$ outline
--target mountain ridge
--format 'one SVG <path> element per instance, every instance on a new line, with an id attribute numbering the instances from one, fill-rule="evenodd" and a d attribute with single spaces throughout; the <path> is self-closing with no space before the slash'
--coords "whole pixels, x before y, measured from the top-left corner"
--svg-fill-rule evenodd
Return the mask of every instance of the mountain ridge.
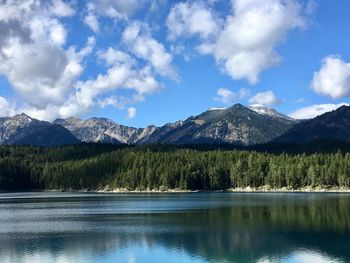
<path id="1" fill-rule="evenodd" d="M 0 144 L 24 144 L 42 146 L 56 146 L 60 145 L 69 144 L 79 143 L 80 141 L 72 135 L 67 129 L 62 126 L 58 127 L 51 123 L 46 121 L 41 121 L 31 117 L 24 113 L 9 117 L 4 117 L 0 118 Z"/>
<path id="2" fill-rule="evenodd" d="M 303 143 L 315 140 L 324 139 L 350 141 L 350 106 L 343 106 L 335 111 L 329 112 L 312 119 L 302 121 L 293 119 L 272 109 L 257 105 L 245 106 L 241 104 L 235 104 L 230 107 L 224 108 L 211 108 L 197 115 L 191 116 L 184 120 L 181 120 L 161 126 L 150 125 L 144 128 L 131 127 L 119 124 L 107 118 L 93 117 L 85 120 L 74 117 L 63 119 L 57 119 L 52 122 L 42 121 L 32 118 L 24 113 L 9 117 L 0 118 L 0 144 L 28 144 L 44 146 L 51 146 L 69 144 L 74 144 L 82 142 L 94 142 L 118 144 L 150 144 L 154 143 L 173 144 L 194 144 L 207 143 L 211 144 L 226 143 L 247 146 L 272 142 L 293 143 Z"/>
<path id="3" fill-rule="evenodd" d="M 298 121 L 280 115 L 272 116 L 268 114 L 259 114 L 245 106 L 241 104 L 236 104 L 228 108 L 216 108 L 205 111 L 198 115 L 188 117 L 187 119 L 165 124 L 159 127 L 152 125 L 142 128 L 130 127 L 118 124 L 109 119 L 103 118 L 91 118 L 83 120 L 72 117 L 67 119 L 57 119 L 52 123 L 62 125 L 73 133 L 79 139 L 84 142 L 95 142 L 114 139 L 116 143 L 136 144 L 159 143 L 181 144 L 188 143 L 234 143 L 247 145 L 266 142 L 280 135 L 296 123 Z M 259 124 L 254 125 L 254 121 Z"/>
<path id="4" fill-rule="evenodd" d="M 346 141 L 350 141 L 350 106 L 343 105 L 337 109 L 329 112 L 327 112 L 312 119 L 306 120 L 297 124 L 285 133 L 280 136 L 276 137 L 272 142 L 293 143 L 305 143 L 316 140 L 325 140 Z"/>

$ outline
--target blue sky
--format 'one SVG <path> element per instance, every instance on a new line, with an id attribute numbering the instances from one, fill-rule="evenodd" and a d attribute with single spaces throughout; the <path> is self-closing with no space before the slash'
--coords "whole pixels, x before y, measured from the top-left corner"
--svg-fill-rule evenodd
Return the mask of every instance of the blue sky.
<path id="1" fill-rule="evenodd" d="M 349 102 L 350 86 L 350 2 L 346 0 L 331 1 L 295 0 L 242 0 L 222 1 L 208 0 L 198 1 L 133 0 L 49 1 L 30 0 L 20 1 L 10 0 L 0 2 L 0 116 L 8 116 L 23 112 L 40 119 L 50 120 L 72 116 L 87 118 L 93 116 L 110 118 L 121 124 L 140 127 L 152 124 L 160 125 L 198 114 L 212 107 L 227 107 L 238 102 L 246 105 L 261 104 L 297 118 L 309 118 L 338 107 Z"/>

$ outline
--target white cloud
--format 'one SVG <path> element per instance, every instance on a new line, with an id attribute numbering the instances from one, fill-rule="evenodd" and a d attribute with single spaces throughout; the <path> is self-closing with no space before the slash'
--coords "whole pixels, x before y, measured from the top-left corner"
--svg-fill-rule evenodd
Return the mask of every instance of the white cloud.
<path id="1" fill-rule="evenodd" d="M 350 97 L 350 63 L 345 63 L 340 57 L 336 56 L 329 56 L 323 59 L 321 67 L 319 71 L 314 73 L 314 76 L 311 85 L 314 91 L 322 95 L 328 96 L 334 99 L 341 98 Z"/>
<path id="2" fill-rule="evenodd" d="M 84 20 L 83 20 L 86 25 L 90 27 L 90 29 L 97 33 L 99 32 L 99 24 L 97 16 L 95 12 L 96 8 L 95 4 L 91 2 L 90 1 L 87 5 L 86 10 L 87 8 L 87 13 L 84 18 Z"/>
<path id="3" fill-rule="evenodd" d="M 91 76 L 86 80 L 80 80 L 86 64 L 86 59 L 93 51 L 96 41 L 94 37 L 89 37 L 85 47 L 67 46 L 68 30 L 65 23 L 60 20 L 62 17 L 75 15 L 74 5 L 64 0 L 43 1 L 37 0 L 12 0 L 0 3 L 0 74 L 7 78 L 16 95 L 21 100 L 18 107 L 1 97 L 0 102 L 1 114 L 8 115 L 20 112 L 25 112 L 34 117 L 41 119 L 51 120 L 58 117 L 68 117 L 82 114 L 97 106 L 104 107 L 110 105 L 122 109 L 132 103 L 144 100 L 146 96 L 162 89 L 163 85 L 156 79 L 156 73 L 173 78 L 178 78 L 172 63 L 172 56 L 161 43 L 153 38 L 147 25 L 139 23 L 131 23 L 124 32 L 121 47 L 127 49 L 127 53 L 115 48 L 110 47 L 105 50 L 99 50 L 96 54 L 99 59 L 104 61 L 102 72 L 98 72 L 96 77 Z M 110 1 L 102 0 L 88 2 L 84 20 L 97 33 L 99 29 L 98 15 L 110 16 L 116 19 L 127 19 L 139 8 L 142 1 Z M 120 97 L 116 92 L 121 89 L 128 89 L 128 97 Z M 127 35 L 128 29 L 132 29 L 132 25 L 136 25 L 135 35 Z M 96 16 L 96 21 L 87 16 Z M 110 95 L 109 100 L 105 98 L 106 93 Z"/>
<path id="4" fill-rule="evenodd" d="M 103 108 L 108 106 L 112 106 L 119 109 L 125 109 L 126 105 L 137 102 L 140 100 L 140 97 L 138 96 L 137 95 L 131 98 L 122 96 L 115 96 L 113 95 L 106 98 L 98 100 L 98 104 L 100 108 Z"/>
<path id="5" fill-rule="evenodd" d="M 15 110 L 15 105 L 14 105 L 9 102 L 3 97 L 0 96 L 0 117 L 5 117 L 14 115 L 16 113 Z"/>
<path id="6" fill-rule="evenodd" d="M 246 98 L 250 95 L 251 91 L 249 89 L 243 88 L 242 88 L 236 92 L 232 92 L 231 90 L 224 88 L 219 88 L 217 91 L 217 97 L 213 98 L 215 99 L 213 100 L 220 101 L 226 104 L 230 104 L 234 101 L 236 100 L 240 100 Z"/>
<path id="7" fill-rule="evenodd" d="M 121 19 L 125 19 L 126 20 L 135 13 L 135 11 L 141 7 L 144 1 L 140 0 L 126 0 L 128 1 L 122 0 L 92 0 L 91 3 L 96 5 L 96 13 L 100 15 L 110 17 L 117 20 Z"/>
<path id="8" fill-rule="evenodd" d="M 137 112 L 135 108 L 134 107 L 130 107 L 129 109 L 128 107 L 127 114 L 127 119 L 131 119 L 135 117 L 136 116 L 136 112 Z"/>
<path id="9" fill-rule="evenodd" d="M 213 54 L 216 60 L 233 79 L 241 79 L 246 78 L 250 83 L 255 84 L 258 80 L 260 72 L 277 64 L 280 60 L 280 56 L 276 53 L 275 48 L 280 42 L 284 40 L 288 31 L 292 29 L 304 27 L 304 22 L 301 15 L 302 9 L 301 5 L 296 1 L 268 0 L 263 1 L 257 0 L 236 0 L 231 3 L 233 3 L 233 15 L 227 17 L 224 29 L 220 32 Z"/>
<path id="10" fill-rule="evenodd" d="M 295 111 L 288 115 L 291 117 L 297 119 L 308 119 L 313 118 L 324 113 L 335 110 L 340 107 L 346 105 L 348 106 L 350 104 L 345 103 L 342 103 L 338 104 L 325 104 L 313 105 L 306 107 L 304 107 Z"/>
<path id="11" fill-rule="evenodd" d="M 84 18 L 84 23 L 90 27 L 95 33 L 98 33 L 99 31 L 99 26 L 97 18 L 94 14 L 90 13 L 91 14 L 87 14 Z"/>
<path id="12" fill-rule="evenodd" d="M 52 13 L 60 17 L 71 16 L 75 14 L 75 11 L 71 3 L 69 4 L 61 0 L 52 0 L 52 4 L 51 9 Z"/>
<path id="13" fill-rule="evenodd" d="M 167 76 L 173 79 L 177 79 L 178 77 L 173 65 L 172 64 L 173 59 L 171 54 L 167 52 L 162 44 L 153 38 L 151 36 L 149 30 L 146 25 L 135 22 L 127 27 L 124 31 L 122 37 L 124 42 L 137 57 L 141 58 L 150 63 L 157 73 L 163 76 Z"/>
<path id="14" fill-rule="evenodd" d="M 253 104 L 257 104 L 265 106 L 270 106 L 277 105 L 283 103 L 283 100 L 276 97 L 273 91 L 269 90 L 269 91 L 258 93 L 249 99 L 249 103 Z"/>
<path id="15" fill-rule="evenodd" d="M 86 54 L 81 53 L 72 48 L 65 51 L 59 47 L 46 43 L 37 43 L 37 42 L 25 44 L 21 43 L 16 39 L 9 39 L 8 46 L 4 46 L 0 55 L 3 61 L 0 65 L 0 72 L 8 78 L 13 87 L 22 98 L 30 105 L 38 107 L 44 107 L 49 104 L 58 104 L 64 102 L 67 94 L 71 91 L 73 84 L 84 70 L 80 64 Z M 91 38 L 86 46 L 93 45 Z M 86 53 L 90 50 L 82 49 Z"/>
<path id="16" fill-rule="evenodd" d="M 70 97 L 68 101 L 59 109 L 59 115 L 63 117 L 67 117 L 83 113 L 89 110 L 96 105 L 96 99 L 102 94 L 120 89 L 128 89 L 133 91 L 134 95 L 132 99 L 135 102 L 143 100 L 146 95 L 156 92 L 162 88 L 162 86 L 154 77 L 151 70 L 148 66 L 141 68 L 134 64 L 129 62 L 129 60 L 124 60 L 119 57 L 116 59 L 112 59 L 109 63 L 110 66 L 105 74 L 100 74 L 94 79 L 88 80 L 84 82 L 78 82 L 76 85 L 76 91 L 74 95 Z M 99 52 L 101 58 L 108 53 L 125 55 L 126 54 L 114 49 L 110 48 L 105 51 Z M 109 104 L 114 104 L 113 100 L 105 101 L 98 100 L 97 103 L 100 107 Z M 121 102 L 124 107 L 128 100 L 125 99 Z"/>
<path id="17" fill-rule="evenodd" d="M 225 22 L 222 24 L 214 21 L 219 21 L 214 14 L 212 9 L 202 4 L 191 4 L 187 2 L 175 5 L 168 16 L 169 37 L 172 39 L 184 35 L 198 35 L 201 37 L 198 51 L 203 54 L 212 55 L 222 70 L 236 80 L 241 79 L 246 79 L 252 84 L 257 83 L 261 72 L 279 63 L 281 58 L 275 49 L 279 44 L 285 40 L 288 32 L 294 29 L 304 28 L 306 23 L 306 7 L 301 4 L 298 0 L 232 0 L 232 14 L 226 17 Z M 195 25 L 192 29 L 191 20 L 199 9 L 208 19 L 206 23 L 211 24 L 207 28 L 203 25 L 203 21 L 195 20 Z M 215 35 L 208 40 L 204 38 L 210 34 Z"/>
<path id="18" fill-rule="evenodd" d="M 183 2 L 177 4 L 173 6 L 168 16 L 167 21 L 167 25 L 169 32 L 169 39 L 174 39 L 178 37 L 185 36 L 197 35 L 202 38 L 206 38 L 212 35 L 215 35 L 218 29 L 218 23 L 217 19 L 214 15 L 212 10 L 205 6 L 203 2 Z"/>
<path id="19" fill-rule="evenodd" d="M 43 1 L 28 1 L 10 1 L 0 4 L 0 28 L 4 28 L 8 30 L 0 30 L 0 40 L 2 44 L 0 47 L 0 73 L 8 79 L 12 87 L 23 101 L 21 108 L 16 110 L 32 113 L 34 117 L 43 116 L 50 119 L 57 116 L 59 107 L 66 102 L 68 97 L 74 93 L 74 84 L 83 71 L 83 60 L 92 50 L 95 42 L 95 38 L 89 38 L 85 47 L 78 51 L 75 47 L 65 48 L 67 35 L 67 31 L 64 25 L 57 17 L 68 16 L 73 15 L 75 11 L 71 5 L 59 0 L 50 3 Z"/>
<path id="20" fill-rule="evenodd" d="M 109 47 L 108 49 L 103 51 L 99 51 L 97 54 L 99 58 L 105 61 L 107 65 L 112 66 L 112 65 L 125 64 L 129 64 L 131 65 L 136 63 L 132 57 L 126 53 L 116 49 Z"/>
<path id="21" fill-rule="evenodd" d="M 118 105 L 118 101 L 114 96 L 110 96 L 110 97 L 103 99 L 99 100 L 98 103 L 101 108 L 104 108 L 108 106 L 112 106 L 116 107 Z"/>

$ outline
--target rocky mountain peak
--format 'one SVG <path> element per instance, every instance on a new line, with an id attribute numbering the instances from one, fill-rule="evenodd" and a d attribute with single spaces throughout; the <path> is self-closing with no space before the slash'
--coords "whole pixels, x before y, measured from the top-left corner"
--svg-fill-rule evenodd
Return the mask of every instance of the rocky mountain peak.
<path id="1" fill-rule="evenodd" d="M 9 119 L 12 121 L 23 123 L 28 123 L 32 121 L 33 119 L 31 117 L 24 113 L 19 114 L 15 115 L 11 118 Z"/>
<path id="2" fill-rule="evenodd" d="M 294 120 L 294 119 L 275 110 L 259 104 L 252 104 L 248 106 L 248 108 L 254 111 L 259 114 L 266 115 L 273 117 L 282 118 L 290 120 Z"/>

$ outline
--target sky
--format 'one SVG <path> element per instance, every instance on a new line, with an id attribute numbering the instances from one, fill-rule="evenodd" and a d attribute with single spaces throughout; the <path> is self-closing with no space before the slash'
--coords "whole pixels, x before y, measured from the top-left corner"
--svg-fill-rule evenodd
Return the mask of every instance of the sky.
<path id="1" fill-rule="evenodd" d="M 142 127 L 153 124 L 158 125 L 185 119 L 213 107 L 228 107 L 236 103 L 265 105 L 295 118 L 311 118 L 350 102 L 350 0 L 235 0 L 227 1 L 209 0 L 177 1 L 155 0 L 92 0 L 88 1 L 72 0 L 0 0 L 0 117 L 9 116 L 24 112 L 32 117 L 47 121 L 74 116 L 83 118 L 96 117 L 105 117 L 127 126 Z"/>

